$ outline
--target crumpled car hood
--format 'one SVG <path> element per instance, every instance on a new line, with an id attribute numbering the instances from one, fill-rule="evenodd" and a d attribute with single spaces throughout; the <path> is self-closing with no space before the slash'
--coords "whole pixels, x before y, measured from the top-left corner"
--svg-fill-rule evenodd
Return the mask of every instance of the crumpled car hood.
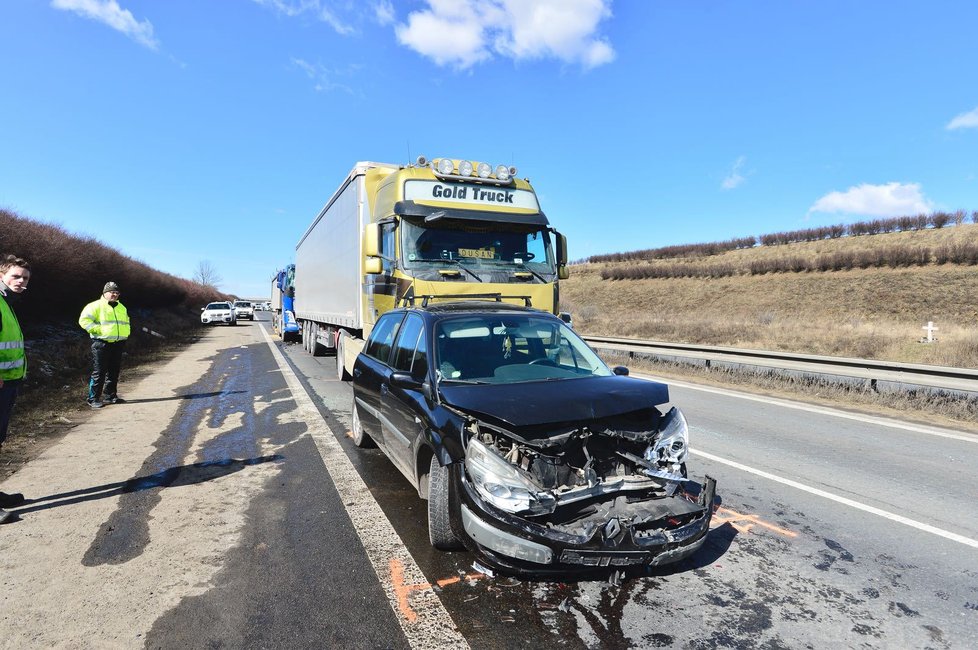
<path id="1" fill-rule="evenodd" d="M 476 417 L 498 420 L 514 428 L 534 427 L 567 423 L 583 424 L 624 414 L 644 410 L 669 401 L 668 385 L 622 376 L 610 376 L 522 383 L 469 385 L 444 383 L 439 388 L 445 402 Z"/>

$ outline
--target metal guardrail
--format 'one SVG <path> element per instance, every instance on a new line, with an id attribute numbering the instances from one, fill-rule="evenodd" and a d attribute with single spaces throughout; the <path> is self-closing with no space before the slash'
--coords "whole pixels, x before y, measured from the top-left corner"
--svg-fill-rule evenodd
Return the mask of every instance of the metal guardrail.
<path id="1" fill-rule="evenodd" d="M 733 366 L 751 366 L 811 375 L 825 375 L 864 381 L 872 388 L 878 388 L 879 382 L 941 390 L 978 394 L 978 370 L 839 357 L 822 356 L 724 347 L 649 341 L 635 339 L 595 336 L 584 336 L 585 340 L 593 347 L 628 353 L 630 357 L 638 354 L 668 359 L 682 359 L 700 363 L 707 367 L 717 364 Z"/>

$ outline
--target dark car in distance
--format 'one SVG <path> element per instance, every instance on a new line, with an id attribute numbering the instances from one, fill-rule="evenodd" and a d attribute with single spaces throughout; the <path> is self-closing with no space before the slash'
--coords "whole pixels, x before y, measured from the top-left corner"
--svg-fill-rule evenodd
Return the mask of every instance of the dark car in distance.
<path id="1" fill-rule="evenodd" d="M 379 318 L 353 368 L 353 439 L 358 447 L 376 443 L 426 500 L 430 541 L 437 550 L 469 549 L 485 564 L 504 573 L 537 576 L 565 576 L 666 564 L 688 557 L 703 544 L 711 522 L 716 484 L 709 476 L 700 484 L 687 479 L 688 428 L 683 414 L 675 407 L 664 413 L 658 408 L 669 401 L 667 385 L 627 376 L 627 368 L 610 369 L 568 325 L 549 313 L 501 302 L 471 300 L 391 310 Z"/>

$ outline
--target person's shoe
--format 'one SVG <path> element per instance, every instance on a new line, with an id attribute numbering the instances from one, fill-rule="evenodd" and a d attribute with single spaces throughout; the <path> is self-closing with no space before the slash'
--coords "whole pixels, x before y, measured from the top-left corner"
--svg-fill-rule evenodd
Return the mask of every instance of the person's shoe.
<path id="1" fill-rule="evenodd" d="M 0 508 L 15 507 L 19 506 L 25 503 L 26 499 L 22 493 L 17 493 L 9 494 L 0 492 Z"/>
<path id="2" fill-rule="evenodd" d="M 0 510 L 0 524 L 5 523 L 10 520 L 15 516 L 14 513 L 1 509 Z"/>
<path id="3" fill-rule="evenodd" d="M 122 397 L 114 396 L 103 400 L 106 404 L 114 404 L 125 403 L 126 399 L 125 401 Z"/>
<path id="4" fill-rule="evenodd" d="M 99 409 L 103 407 L 103 402 L 99 401 L 89 401 L 87 402 L 90 407 L 94 409 Z"/>

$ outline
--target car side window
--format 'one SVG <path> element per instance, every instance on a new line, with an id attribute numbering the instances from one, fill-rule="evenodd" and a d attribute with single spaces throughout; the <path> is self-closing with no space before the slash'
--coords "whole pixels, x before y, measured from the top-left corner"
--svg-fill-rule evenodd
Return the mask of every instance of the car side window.
<path id="1" fill-rule="evenodd" d="M 415 353 L 420 335 L 423 330 L 423 320 L 415 314 L 409 314 L 405 319 L 403 326 L 400 329 L 400 334 L 395 344 L 394 358 L 392 365 L 395 370 L 407 371 L 410 372 Z"/>
<path id="2" fill-rule="evenodd" d="M 364 354 L 386 364 L 388 363 L 393 342 L 397 335 L 402 318 L 402 314 L 384 315 L 375 325 L 364 348 Z"/>

